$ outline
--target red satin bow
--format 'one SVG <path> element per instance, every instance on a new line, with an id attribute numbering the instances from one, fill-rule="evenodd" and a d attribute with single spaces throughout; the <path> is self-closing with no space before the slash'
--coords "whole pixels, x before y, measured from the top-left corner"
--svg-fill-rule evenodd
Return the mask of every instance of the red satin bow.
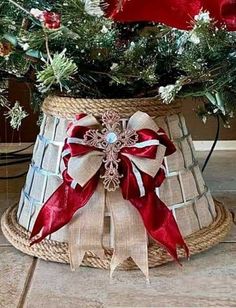
<path id="1" fill-rule="evenodd" d="M 191 29 L 191 22 L 196 14 L 197 16 L 201 10 L 206 10 L 210 12 L 210 16 L 216 20 L 220 24 L 225 23 L 228 29 L 233 31 L 236 30 L 236 0 L 167 0 L 163 1 L 149 0 L 144 1 L 142 0 L 106 0 L 107 6 L 104 6 L 106 16 L 116 21 L 123 22 L 133 22 L 148 21 L 159 22 L 181 29 Z M 122 9 L 119 9 L 118 3 L 121 3 Z"/>
<path id="2" fill-rule="evenodd" d="M 136 207 L 142 218 L 147 231 L 152 238 L 167 249 L 174 259 L 178 259 L 176 247 L 184 247 L 187 255 L 189 255 L 188 249 L 182 237 L 172 213 L 158 197 L 155 192 L 155 188 L 160 186 L 163 182 L 165 178 L 164 163 L 157 173 L 154 178 L 147 174 L 139 170 L 145 190 L 145 195 L 141 198 L 139 187 L 133 170 L 131 160 L 123 154 L 130 154 L 140 158 L 156 159 L 158 145 L 150 145 L 143 148 L 131 147 L 125 147 L 121 149 L 119 154 L 120 164 L 120 174 L 123 174 L 120 187 L 122 192 L 123 198 L 130 201 L 132 205 Z M 74 187 L 72 184 L 73 180 L 68 174 L 67 169 L 68 163 L 71 157 L 82 156 L 94 150 L 99 151 L 99 149 L 82 144 L 68 143 L 66 138 L 64 148 L 65 157 L 63 157 L 66 168 L 63 174 L 63 183 L 53 194 L 42 207 L 37 218 L 31 234 L 31 244 L 38 243 L 48 235 L 56 231 L 68 223 L 76 211 L 87 203 L 95 191 L 100 177 L 99 171 L 82 187 L 78 184 Z M 157 140 L 166 147 L 166 157 L 176 151 L 174 144 L 169 139 L 162 129 L 157 132 L 150 129 L 142 129 L 137 131 L 138 137 L 138 142 L 153 140 Z M 75 126 L 71 125 L 68 130 L 70 137 L 83 139 L 84 135 L 90 128 L 83 126 Z M 82 114 L 76 117 L 78 121 L 86 115 Z"/>

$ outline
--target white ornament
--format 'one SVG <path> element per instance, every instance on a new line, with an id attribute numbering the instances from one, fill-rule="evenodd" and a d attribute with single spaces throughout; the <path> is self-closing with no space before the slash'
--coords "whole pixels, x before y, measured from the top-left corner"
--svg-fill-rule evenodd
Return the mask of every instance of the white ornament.
<path id="1" fill-rule="evenodd" d="M 82 1 L 84 4 L 84 8 L 87 13 L 92 16 L 96 16 L 100 17 L 104 15 L 104 13 L 101 8 L 101 4 L 100 0 L 82 0 Z"/>
<path id="2" fill-rule="evenodd" d="M 119 65 L 116 63 L 112 63 L 111 67 L 110 68 L 111 71 L 117 69 L 115 68 Z"/>
<path id="3" fill-rule="evenodd" d="M 22 46 L 23 50 L 25 51 L 29 49 L 30 47 L 31 46 L 27 43 L 24 43 Z"/>
<path id="4" fill-rule="evenodd" d="M 171 84 L 164 87 L 165 86 L 161 86 L 159 89 L 159 94 L 162 100 L 166 103 L 171 103 L 174 99 L 176 94 L 180 91 L 182 87 L 177 80 L 176 84 Z"/>
<path id="5" fill-rule="evenodd" d="M 104 25 L 103 26 L 101 30 L 101 33 L 105 34 L 109 31 L 107 27 Z"/>
<path id="6" fill-rule="evenodd" d="M 210 19 L 209 12 L 207 11 L 203 12 L 201 12 L 197 15 L 194 17 L 195 21 L 201 21 L 206 23 L 210 23 L 211 21 L 211 17 Z"/>
<path id="7" fill-rule="evenodd" d="M 44 17 L 43 19 L 43 11 L 42 11 L 38 9 L 33 8 L 30 10 L 30 14 L 36 18 L 37 19 L 41 21 L 43 21 Z"/>
<path id="8" fill-rule="evenodd" d="M 190 34 L 189 41 L 196 45 L 200 43 L 200 39 L 197 35 L 195 31 L 194 31 Z"/>

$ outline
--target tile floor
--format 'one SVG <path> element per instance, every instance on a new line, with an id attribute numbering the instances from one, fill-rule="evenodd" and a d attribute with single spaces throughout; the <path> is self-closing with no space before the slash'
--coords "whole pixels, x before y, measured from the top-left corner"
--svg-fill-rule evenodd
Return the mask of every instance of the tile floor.
<path id="1" fill-rule="evenodd" d="M 182 269 L 172 263 L 150 270 L 151 285 L 146 285 L 142 275 L 139 271 L 123 272 L 116 272 L 112 281 L 109 280 L 109 273 L 106 271 L 88 268 L 81 268 L 76 272 L 71 272 L 69 266 L 37 260 L 19 252 L 8 243 L 0 232 L 0 308 L 19 308 L 23 307 L 34 308 L 42 307 L 53 308 L 122 307 L 190 307 L 229 306 L 236 307 L 236 226 L 234 226 L 230 234 L 222 243 L 206 252 L 192 257 L 190 262 L 184 261 Z M 220 200 L 225 202 L 227 206 L 236 212 L 236 152 L 224 152 L 220 151 L 215 153 L 205 172 L 205 178 L 214 195 Z M 8 194 L 6 194 L 6 185 L 5 181 L 0 181 L 0 217 L 6 207 L 18 200 L 19 188 L 23 183 L 10 182 L 8 186 Z M 206 153 L 202 152 L 198 154 L 200 162 L 204 159 Z"/>

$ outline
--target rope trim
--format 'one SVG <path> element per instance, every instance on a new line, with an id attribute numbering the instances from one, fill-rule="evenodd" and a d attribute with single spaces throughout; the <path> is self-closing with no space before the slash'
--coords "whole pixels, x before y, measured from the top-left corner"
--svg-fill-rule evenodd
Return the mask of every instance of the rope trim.
<path id="1" fill-rule="evenodd" d="M 129 117 L 138 110 L 145 112 L 147 112 L 150 116 L 155 117 L 164 116 L 181 112 L 181 100 L 175 100 L 175 102 L 169 105 L 162 102 L 157 98 L 144 98 L 122 99 L 89 99 L 66 97 L 52 96 L 48 96 L 44 101 L 42 109 L 45 114 L 54 116 L 58 118 L 65 118 L 70 120 L 74 118 L 76 114 L 82 113 L 93 114 L 94 116 L 99 118 L 105 111 L 113 109 L 118 112 L 121 117 Z"/>
<path id="2" fill-rule="evenodd" d="M 40 258 L 44 260 L 62 263 L 69 263 L 69 257 L 68 244 L 64 242 L 60 242 L 49 240 L 44 240 L 40 243 L 29 247 L 29 232 L 17 223 L 16 216 L 17 208 L 16 204 L 6 210 L 1 219 L 1 225 L 3 233 L 9 242 L 18 249 L 26 254 Z M 217 215 L 212 224 L 205 228 L 204 228 L 185 238 L 186 241 L 190 250 L 190 255 L 196 254 L 208 249 L 223 240 L 223 239 L 231 228 L 233 222 L 231 213 L 220 202 L 215 201 Z M 171 261 L 173 260 L 166 251 L 155 243 L 149 247 L 148 251 L 149 267 L 152 268 Z M 105 258 L 102 260 L 92 252 L 88 251 L 85 255 L 82 265 L 85 266 L 105 269 L 109 269 L 111 257 L 112 257 L 112 249 L 105 249 Z M 133 261 L 129 257 L 119 268 L 123 270 L 131 270 L 137 268 Z M 184 256 L 184 251 L 179 249 L 178 252 L 180 258 Z"/>

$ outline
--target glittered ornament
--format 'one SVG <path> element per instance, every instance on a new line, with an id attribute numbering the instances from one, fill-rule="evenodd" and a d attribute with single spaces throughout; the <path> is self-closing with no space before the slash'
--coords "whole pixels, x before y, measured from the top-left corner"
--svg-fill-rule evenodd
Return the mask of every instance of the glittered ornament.
<path id="1" fill-rule="evenodd" d="M 59 14 L 52 12 L 44 11 L 43 14 L 44 22 L 44 26 L 49 29 L 56 29 L 60 28 L 61 24 L 61 16 Z"/>
<path id="2" fill-rule="evenodd" d="M 61 24 L 61 18 L 60 14 L 53 12 L 46 11 L 42 11 L 37 9 L 32 8 L 30 12 L 32 16 L 41 21 L 46 28 L 51 29 L 56 29 L 60 28 Z"/>
<path id="3" fill-rule="evenodd" d="M 203 9 L 208 10 L 210 13 L 210 17 L 214 18 L 215 20 L 225 24 L 228 29 L 228 30 L 235 31 L 236 29 L 236 0 L 204 0 L 202 5 Z"/>

